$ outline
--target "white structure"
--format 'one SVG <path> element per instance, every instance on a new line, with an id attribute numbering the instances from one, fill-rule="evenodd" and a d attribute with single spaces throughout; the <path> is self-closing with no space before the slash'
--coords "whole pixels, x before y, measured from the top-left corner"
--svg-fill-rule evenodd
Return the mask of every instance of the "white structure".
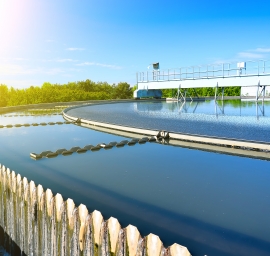
<path id="1" fill-rule="evenodd" d="M 253 61 L 233 63 L 226 63 L 202 66 L 195 66 L 175 69 L 161 70 L 155 70 L 137 73 L 137 78 L 138 90 L 170 89 L 174 88 L 179 89 L 210 87 L 220 88 L 237 86 L 244 87 L 257 87 L 256 97 L 257 101 L 260 96 L 265 96 L 266 86 L 270 86 L 270 60 L 262 60 L 258 61 Z"/>
<path id="2" fill-rule="evenodd" d="M 253 86 L 249 87 L 242 87 L 241 90 L 241 96 L 248 96 L 255 97 L 257 96 L 258 86 Z M 270 96 L 270 86 L 268 87 L 266 87 L 265 94 L 265 96 Z"/>

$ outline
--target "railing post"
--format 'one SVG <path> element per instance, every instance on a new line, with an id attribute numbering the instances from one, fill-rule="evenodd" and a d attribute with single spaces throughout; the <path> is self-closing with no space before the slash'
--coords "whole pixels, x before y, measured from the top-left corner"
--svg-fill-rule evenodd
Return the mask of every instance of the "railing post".
<path id="1" fill-rule="evenodd" d="M 217 98 L 217 97 L 218 83 L 217 84 L 215 90 L 215 102 Z"/>
<path id="2" fill-rule="evenodd" d="M 260 81 L 258 83 L 256 97 L 256 103 L 258 101 L 259 95 Z"/>

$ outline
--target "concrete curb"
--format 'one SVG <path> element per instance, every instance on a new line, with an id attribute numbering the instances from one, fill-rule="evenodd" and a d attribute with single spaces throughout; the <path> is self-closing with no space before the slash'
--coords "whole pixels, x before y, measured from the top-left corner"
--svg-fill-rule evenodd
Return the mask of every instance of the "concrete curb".
<path id="1" fill-rule="evenodd" d="M 270 144 L 265 142 L 248 141 L 235 139 L 221 138 L 205 136 L 199 135 L 176 133 L 168 131 L 163 131 L 169 133 L 169 137 L 172 139 L 184 141 L 189 142 L 195 142 L 205 144 L 216 145 L 224 147 L 239 148 L 247 150 L 251 150 L 262 151 L 270 152 Z M 140 128 L 125 126 L 94 121 L 89 120 L 72 116 L 67 114 L 68 111 L 72 109 L 81 107 L 83 106 L 74 106 L 69 108 L 68 108 L 63 111 L 63 117 L 67 120 L 71 120 L 74 122 L 79 121 L 77 122 L 87 124 L 89 125 L 102 127 L 114 130 L 122 131 L 150 136 L 156 136 L 162 131 L 156 130 L 144 129 Z M 98 105 L 103 103 L 97 104 L 90 104 L 93 105 Z"/>

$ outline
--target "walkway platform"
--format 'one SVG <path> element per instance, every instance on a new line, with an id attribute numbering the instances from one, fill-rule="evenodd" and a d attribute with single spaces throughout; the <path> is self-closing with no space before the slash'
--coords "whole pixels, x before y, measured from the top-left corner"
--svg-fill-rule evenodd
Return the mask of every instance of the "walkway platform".
<path id="1" fill-rule="evenodd" d="M 258 61 L 253 61 L 233 63 L 225 63 L 212 65 L 196 66 L 174 69 L 163 70 L 155 69 L 151 71 L 139 72 L 137 74 L 137 80 L 138 90 L 134 92 L 134 98 L 141 91 L 168 89 L 178 89 L 178 97 L 185 99 L 187 95 L 179 95 L 180 89 L 184 89 L 193 88 L 193 89 L 207 87 L 216 88 L 216 97 L 218 88 L 223 88 L 222 93 L 223 98 L 225 87 L 233 87 L 237 86 L 244 87 L 251 87 L 257 86 L 257 94 L 256 98 L 257 100 L 260 96 L 265 97 L 265 87 L 270 85 L 270 60 L 262 60 Z"/>

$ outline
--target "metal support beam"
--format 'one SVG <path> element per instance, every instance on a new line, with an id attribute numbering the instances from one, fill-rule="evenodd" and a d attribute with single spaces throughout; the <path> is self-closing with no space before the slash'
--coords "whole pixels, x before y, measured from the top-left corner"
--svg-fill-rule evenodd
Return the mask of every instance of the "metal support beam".
<path id="1" fill-rule="evenodd" d="M 265 85 L 261 86 L 260 84 L 260 80 L 258 83 L 258 84 L 256 96 L 256 101 L 258 101 L 262 94 L 262 100 L 264 103 L 265 95 L 266 87 Z M 260 87 L 262 87 L 261 91 L 260 92 Z"/>
<path id="2" fill-rule="evenodd" d="M 188 91 L 188 89 L 186 88 L 184 89 L 184 96 L 181 94 L 183 99 L 184 99 L 184 103 L 186 101 L 186 98 L 187 98 L 187 93 L 191 101 L 193 101 L 193 99 Z M 180 93 L 181 93 L 181 92 Z"/>
<path id="3" fill-rule="evenodd" d="M 263 86 L 263 100 L 262 100 L 264 104 L 265 92 L 265 87 L 267 86 Z"/>
<path id="4" fill-rule="evenodd" d="M 177 93 L 177 101 L 179 101 L 179 98 L 181 102 L 183 99 L 184 103 L 186 101 L 186 97 L 182 94 L 181 89 L 181 85 L 179 85 Z"/>
<path id="5" fill-rule="evenodd" d="M 258 83 L 256 95 L 256 101 L 258 101 L 259 95 L 260 81 Z"/>
<path id="6" fill-rule="evenodd" d="M 215 102 L 217 100 L 217 96 L 218 86 L 218 82 L 215 89 Z"/>
<path id="7" fill-rule="evenodd" d="M 177 101 L 179 101 L 179 97 L 181 85 L 179 85 L 177 92 Z"/>
<path id="8" fill-rule="evenodd" d="M 181 100 L 182 102 L 182 98 L 184 102 L 186 101 L 185 98 L 180 89 L 179 88 L 179 92 L 181 96 Z"/>

